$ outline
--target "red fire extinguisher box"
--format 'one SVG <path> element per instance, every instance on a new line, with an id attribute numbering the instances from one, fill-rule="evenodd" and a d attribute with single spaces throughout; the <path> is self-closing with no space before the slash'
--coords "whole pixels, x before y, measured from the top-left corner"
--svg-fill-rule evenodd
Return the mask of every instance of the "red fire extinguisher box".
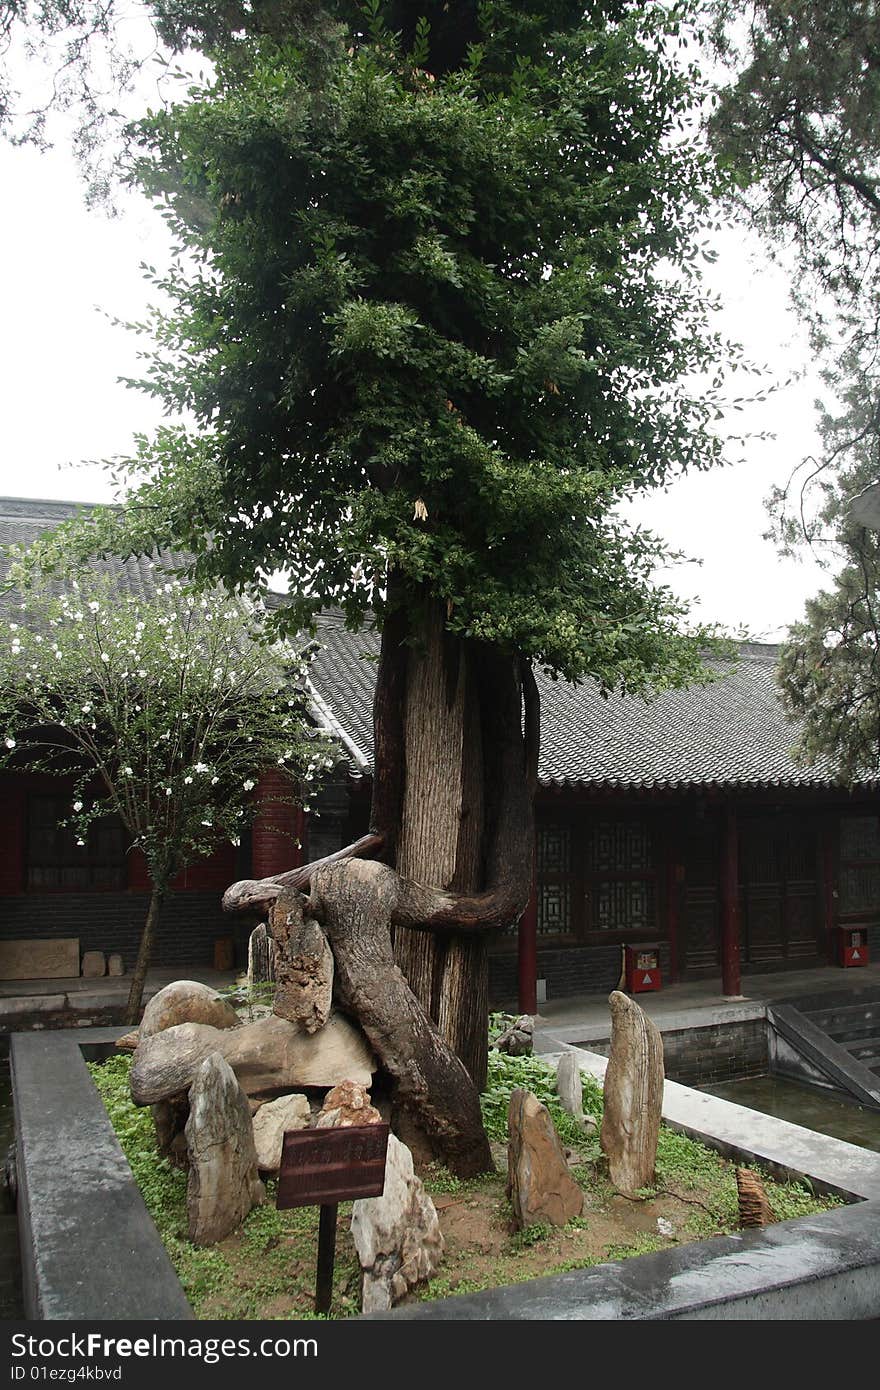
<path id="1" fill-rule="evenodd" d="M 624 946 L 626 992 L 633 993 L 655 991 L 661 989 L 660 956 L 660 946 L 654 942 Z"/>
<path id="2" fill-rule="evenodd" d="M 865 928 L 841 927 L 838 930 L 838 963 L 842 968 L 851 967 L 867 966 L 869 962 L 869 956 L 867 932 Z"/>

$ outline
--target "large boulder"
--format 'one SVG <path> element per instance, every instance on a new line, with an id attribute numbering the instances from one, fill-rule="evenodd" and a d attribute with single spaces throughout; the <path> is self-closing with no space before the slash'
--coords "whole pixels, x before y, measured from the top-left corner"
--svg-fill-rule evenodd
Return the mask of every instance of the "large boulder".
<path id="1" fill-rule="evenodd" d="M 353 1202 L 351 1229 L 362 1270 L 362 1311 L 367 1312 L 385 1310 L 397 1303 L 412 1287 L 428 1279 L 436 1270 L 442 1257 L 444 1242 L 434 1205 L 414 1171 L 411 1151 L 395 1135 L 389 1134 L 384 1189 L 381 1196 Z"/>
<path id="2" fill-rule="evenodd" d="M 190 1113 L 186 1125 L 189 1168 L 187 1203 L 189 1236 L 194 1245 L 213 1245 L 237 1229 L 253 1206 L 265 1201 L 265 1190 L 258 1177 L 257 1162 L 249 1105 L 230 1066 L 219 1053 L 214 1052 L 203 1059 L 196 1070 L 189 1094 Z"/>
<path id="3" fill-rule="evenodd" d="M 622 1194 L 633 1197 L 642 1189 L 653 1184 L 662 1107 L 664 1076 L 662 1038 L 656 1027 L 635 1002 L 622 992 L 614 991 L 609 997 L 611 1016 L 610 1054 L 604 1082 L 604 1107 L 600 1138 L 601 1146 L 608 1160 L 611 1181 Z"/>
<path id="4" fill-rule="evenodd" d="M 208 1025 L 216 1029 L 226 1029 L 239 1026 L 240 1020 L 231 1004 L 217 995 L 216 991 L 199 982 L 188 980 L 180 980 L 168 984 L 156 993 L 146 1005 L 140 1027 L 139 1038 L 143 1040 L 158 1033 L 182 1024 L 189 1023 Z"/>
<path id="5" fill-rule="evenodd" d="M 311 1109 L 307 1097 L 300 1093 L 282 1096 L 262 1105 L 253 1116 L 253 1130 L 259 1170 L 277 1174 L 280 1167 L 285 1132 L 309 1127 L 311 1120 Z"/>
<path id="6" fill-rule="evenodd" d="M 333 1014 L 324 1029 L 310 1036 L 290 1021 L 273 1016 L 226 1030 L 188 1022 L 142 1039 L 134 1055 L 131 1076 L 131 1095 L 136 1104 L 150 1104 L 178 1094 L 190 1086 L 200 1063 L 212 1052 L 218 1052 L 228 1061 L 246 1094 L 306 1087 L 329 1088 L 349 1078 L 369 1087 L 376 1061 L 363 1034 L 341 1014 Z"/>
<path id="7" fill-rule="evenodd" d="M 508 1118 L 508 1191 L 516 1229 L 543 1223 L 563 1226 L 583 1210 L 583 1191 L 571 1176 L 553 1120 L 545 1106 L 530 1092 L 523 1088 L 515 1088 L 511 1093 Z"/>

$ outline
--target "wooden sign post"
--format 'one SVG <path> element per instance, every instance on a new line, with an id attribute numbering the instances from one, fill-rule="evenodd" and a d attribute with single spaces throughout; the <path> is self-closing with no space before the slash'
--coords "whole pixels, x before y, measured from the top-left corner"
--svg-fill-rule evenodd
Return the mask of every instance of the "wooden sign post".
<path id="1" fill-rule="evenodd" d="M 376 1196 L 383 1193 L 389 1128 L 387 1123 L 334 1129 L 289 1131 L 284 1135 L 276 1204 L 277 1210 L 316 1204 L 320 1206 L 319 1235 L 315 1303 L 316 1313 L 327 1313 L 331 1307 L 338 1202 Z"/>

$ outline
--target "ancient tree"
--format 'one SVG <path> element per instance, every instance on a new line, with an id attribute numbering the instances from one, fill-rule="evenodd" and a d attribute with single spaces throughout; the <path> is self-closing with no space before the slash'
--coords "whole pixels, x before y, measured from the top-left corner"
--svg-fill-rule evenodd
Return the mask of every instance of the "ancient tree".
<path id="1" fill-rule="evenodd" d="M 620 499 L 717 458 L 712 391 L 693 397 L 686 379 L 717 359 L 694 266 L 702 219 L 714 185 L 712 162 L 681 133 L 701 83 L 687 63 L 680 8 L 570 2 L 330 5 L 340 29 L 316 68 L 305 45 L 278 32 L 216 45 L 213 80 L 139 126 L 135 178 L 162 207 L 181 245 L 181 259 L 160 282 L 175 306 L 151 324 L 156 344 L 143 385 L 198 423 L 143 442 L 131 468 L 146 475 L 135 501 L 147 535 L 163 531 L 194 552 L 193 577 L 240 587 L 281 568 L 291 579 L 287 606 L 275 616 L 280 633 L 302 631 L 325 604 L 340 605 L 352 627 L 375 620 L 383 634 L 375 697 L 375 765 L 369 833 L 331 865 L 229 890 L 227 907 L 273 909 L 275 933 L 317 920 L 336 956 L 337 987 L 396 1081 L 401 1105 L 460 1173 L 488 1162 L 477 1102 L 486 1061 L 487 935 L 514 927 L 529 894 L 540 722 L 533 667 L 630 691 L 691 679 L 699 668 L 698 642 L 679 633 L 680 608 L 650 579 L 661 547 L 618 515 Z"/>

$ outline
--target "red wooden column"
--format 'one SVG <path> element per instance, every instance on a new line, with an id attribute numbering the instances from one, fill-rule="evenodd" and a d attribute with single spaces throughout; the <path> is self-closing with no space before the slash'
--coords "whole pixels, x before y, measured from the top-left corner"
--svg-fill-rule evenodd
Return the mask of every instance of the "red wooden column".
<path id="1" fill-rule="evenodd" d="M 298 831 L 302 816 L 298 809 L 283 799 L 291 796 L 292 787 L 289 778 L 280 771 L 272 769 L 260 776 L 255 793 L 259 806 L 253 822 L 251 841 L 252 845 L 252 876 L 256 879 L 266 878 L 295 867 L 301 862 L 297 845 Z"/>
<path id="2" fill-rule="evenodd" d="M 536 851 L 533 847 L 531 890 L 527 906 L 520 920 L 518 932 L 518 1006 L 520 1014 L 533 1015 L 537 1013 L 537 914 Z"/>
<path id="3" fill-rule="evenodd" d="M 732 805 L 726 809 L 724 830 L 721 881 L 721 942 L 722 994 L 728 998 L 741 995 L 738 844 L 738 825 L 736 811 Z"/>

